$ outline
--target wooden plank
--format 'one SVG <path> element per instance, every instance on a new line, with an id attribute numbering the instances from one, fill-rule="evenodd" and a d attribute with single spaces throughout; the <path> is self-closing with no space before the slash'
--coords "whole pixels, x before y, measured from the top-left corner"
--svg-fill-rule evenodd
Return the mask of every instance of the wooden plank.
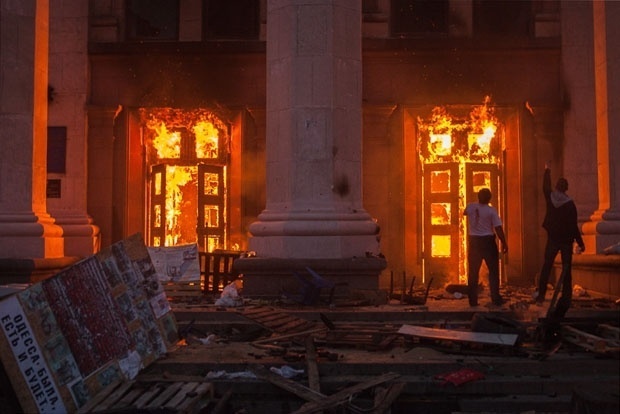
<path id="1" fill-rule="evenodd" d="M 368 411 L 368 414 L 380 414 L 387 413 L 390 408 L 394 402 L 399 396 L 406 387 L 406 382 L 396 382 L 398 383 L 391 384 L 385 392 L 381 393 L 376 400 L 375 406 L 373 407 L 371 411 Z"/>
<path id="2" fill-rule="evenodd" d="M 194 382 L 190 382 L 184 384 L 177 392 L 164 406 L 165 408 L 172 409 L 176 409 L 178 405 L 179 405 L 188 398 L 188 394 L 192 392 L 197 388 L 199 384 Z"/>
<path id="3" fill-rule="evenodd" d="M 366 389 L 398 378 L 401 375 L 392 372 L 375 377 L 365 382 L 351 386 L 336 393 L 330 396 L 326 396 L 292 380 L 283 377 L 268 370 L 262 366 L 251 369 L 258 378 L 268 381 L 277 386 L 309 402 L 296 411 L 297 414 L 317 412 L 347 403 L 351 396 Z"/>
<path id="4" fill-rule="evenodd" d="M 315 324 L 311 322 L 305 321 L 305 325 L 303 320 L 292 318 L 283 319 L 264 325 L 273 331 L 281 333 L 285 333 L 291 331 L 290 326 L 295 325 L 297 330 L 306 329 L 309 325 L 314 326 Z"/>
<path id="5" fill-rule="evenodd" d="M 571 326 L 562 326 L 562 338 L 568 342 L 572 343 L 592 352 L 601 353 L 605 353 L 611 350 L 606 339 L 586 332 L 581 331 Z"/>
<path id="6" fill-rule="evenodd" d="M 297 331 L 307 329 L 307 328 L 312 325 L 316 325 L 312 322 L 302 319 L 296 319 L 292 321 L 283 326 L 278 327 L 278 331 L 282 332 Z"/>
<path id="7" fill-rule="evenodd" d="M 204 382 L 199 384 L 196 389 L 191 392 L 187 394 L 187 398 L 180 404 L 178 405 L 177 410 L 180 413 L 188 413 L 193 411 L 198 402 L 204 399 L 212 399 L 213 397 L 214 387 L 213 383 Z"/>
<path id="8" fill-rule="evenodd" d="M 232 396 L 233 392 L 233 388 L 230 388 L 220 397 L 216 405 L 210 412 L 210 414 L 221 414 L 225 412 L 226 406 L 226 405 Z"/>
<path id="9" fill-rule="evenodd" d="M 607 324 L 599 324 L 598 327 L 598 332 L 601 337 L 612 340 L 616 341 L 620 341 L 620 328 Z"/>
<path id="10" fill-rule="evenodd" d="M 480 332 L 460 331 L 454 330 L 430 328 L 420 326 L 404 325 L 398 331 L 398 333 L 408 335 L 427 338 L 467 342 L 482 343 L 500 345 L 515 346 L 518 336 L 517 334 L 488 333 Z"/>
<path id="11" fill-rule="evenodd" d="M 109 394 L 107 398 L 98 405 L 93 411 L 98 412 L 106 410 L 111 407 L 115 403 L 120 400 L 133 385 L 133 381 L 127 381 L 122 384 L 110 394 Z"/>
<path id="12" fill-rule="evenodd" d="M 270 307 L 255 307 L 251 308 L 248 308 L 238 313 L 249 318 L 254 317 L 252 316 L 257 315 L 274 312 L 274 309 Z"/>
<path id="13" fill-rule="evenodd" d="M 136 378 L 136 382 L 141 383 L 150 383 L 154 382 L 158 383 L 173 382 L 207 382 L 211 381 L 202 376 L 196 375 L 183 375 L 166 373 L 165 375 L 159 374 L 141 374 Z"/>
<path id="14" fill-rule="evenodd" d="M 305 343 L 306 355 L 305 357 L 307 365 L 309 386 L 313 391 L 320 392 L 320 382 L 318 366 L 317 361 L 317 354 L 313 336 L 308 336 Z"/>
<path id="15" fill-rule="evenodd" d="M 272 337 L 254 341 L 253 344 L 259 344 L 263 343 L 274 342 L 285 339 L 288 339 L 304 335 L 310 335 L 310 334 L 322 332 L 326 330 L 326 328 L 322 327 L 321 328 L 309 329 L 311 330 L 297 332 L 283 335 L 273 336 Z"/>
<path id="16" fill-rule="evenodd" d="M 84 405 L 78 410 L 78 413 L 88 413 L 92 412 L 95 408 L 97 406 L 102 402 L 120 386 L 122 385 L 124 381 L 120 380 L 110 384 L 98 393 L 92 398 Z"/>
<path id="17" fill-rule="evenodd" d="M 159 384 L 154 384 L 135 401 L 133 405 L 138 409 L 146 408 L 152 400 L 157 395 L 163 390 L 163 386 Z"/>
<path id="18" fill-rule="evenodd" d="M 254 317 L 253 319 L 258 322 L 262 324 L 276 324 L 283 320 L 285 320 L 290 321 L 296 319 L 290 315 L 283 313 L 274 313 L 272 314 L 259 317 Z"/>
<path id="19" fill-rule="evenodd" d="M 398 337 L 398 336 L 394 334 L 395 335 L 388 335 L 384 337 L 383 338 L 379 343 L 377 346 L 378 349 L 384 349 L 391 345 Z"/>
<path id="20" fill-rule="evenodd" d="M 156 398 L 147 405 L 147 408 L 155 408 L 163 406 L 183 385 L 182 381 L 171 384 L 159 394 Z"/>
<path id="21" fill-rule="evenodd" d="M 130 390 L 117 402 L 111 407 L 112 409 L 117 408 L 125 408 L 129 406 L 146 391 L 143 387 L 137 387 L 136 388 L 134 384 L 134 388 Z"/>
<path id="22" fill-rule="evenodd" d="M 260 367 L 251 368 L 252 372 L 260 379 L 265 380 L 307 401 L 318 401 L 326 397 L 325 396 L 301 384 L 271 372 L 261 365 Z"/>
<path id="23" fill-rule="evenodd" d="M 398 378 L 401 374 L 393 373 L 387 373 L 371 379 L 362 383 L 354 385 L 318 400 L 311 401 L 305 404 L 298 410 L 293 413 L 295 414 L 308 414 L 330 409 L 345 404 L 350 400 L 351 396 L 364 390 Z"/>

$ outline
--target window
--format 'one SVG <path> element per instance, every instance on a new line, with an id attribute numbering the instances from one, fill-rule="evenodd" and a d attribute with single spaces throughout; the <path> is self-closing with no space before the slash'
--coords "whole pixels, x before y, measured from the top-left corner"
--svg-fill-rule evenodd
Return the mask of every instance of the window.
<path id="1" fill-rule="evenodd" d="M 127 40 L 178 41 L 179 4 L 179 0 L 127 0 L 126 5 L 126 36 Z"/>
<path id="2" fill-rule="evenodd" d="M 426 35 L 434 33 L 439 34 L 447 34 L 448 30 L 449 0 L 392 0 L 391 7 L 391 32 L 393 37 L 413 37 L 417 35 Z"/>
<path id="3" fill-rule="evenodd" d="M 258 39 L 260 23 L 259 0 L 205 0 L 204 7 L 204 36 L 206 40 L 215 39 L 230 39 L 234 40 L 245 39 Z"/>
<path id="4" fill-rule="evenodd" d="M 528 0 L 474 0 L 473 13 L 473 19 L 474 35 L 507 37 L 505 36 L 529 36 L 531 32 L 532 22 L 532 3 Z"/>
<path id="5" fill-rule="evenodd" d="M 66 127 L 47 127 L 47 173 L 55 173 L 64 174 L 66 171 L 66 151 L 67 129 Z"/>

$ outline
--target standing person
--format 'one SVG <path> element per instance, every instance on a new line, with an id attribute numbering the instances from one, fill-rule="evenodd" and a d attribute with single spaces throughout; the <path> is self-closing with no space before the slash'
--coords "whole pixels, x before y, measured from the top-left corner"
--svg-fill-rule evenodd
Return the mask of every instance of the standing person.
<path id="1" fill-rule="evenodd" d="M 478 288 L 479 272 L 483 259 L 489 271 L 488 279 L 492 303 L 497 306 L 501 306 L 504 302 L 499 291 L 499 254 L 496 240 L 496 236 L 501 240 L 502 252 L 506 253 L 508 249 L 501 221 L 496 209 L 489 205 L 492 195 L 491 191 L 487 188 L 483 188 L 478 193 L 478 203 L 471 203 L 466 206 L 464 214 L 468 219 L 468 293 L 470 306 L 478 306 Z"/>
<path id="2" fill-rule="evenodd" d="M 546 164 L 543 180 L 543 192 L 546 202 L 546 212 L 542 227 L 547 231 L 547 240 L 544 255 L 544 262 L 540 274 L 538 288 L 537 304 L 541 305 L 544 301 L 550 274 L 556 256 L 559 250 L 561 255 L 562 267 L 560 278 L 562 285 L 561 296 L 553 313 L 550 317 L 559 318 L 563 317 L 570 307 L 572 296 L 572 278 L 571 273 L 573 246 L 575 240 L 582 252 L 586 249 L 578 225 L 577 210 L 574 201 L 565 193 L 568 189 L 568 181 L 564 178 L 558 178 L 554 192 L 551 187 L 551 172 L 548 164 Z"/>

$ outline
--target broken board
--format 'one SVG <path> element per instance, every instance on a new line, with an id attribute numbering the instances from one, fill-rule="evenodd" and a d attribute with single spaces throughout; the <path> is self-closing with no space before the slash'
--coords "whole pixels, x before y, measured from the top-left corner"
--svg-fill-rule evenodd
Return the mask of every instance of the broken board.
<path id="1" fill-rule="evenodd" d="M 408 335 L 419 337 L 434 339 L 446 340 L 458 342 L 464 342 L 511 346 L 516 345 L 518 334 L 488 333 L 431 328 L 419 326 L 407 325 L 403 325 L 398 331 L 398 333 Z"/>

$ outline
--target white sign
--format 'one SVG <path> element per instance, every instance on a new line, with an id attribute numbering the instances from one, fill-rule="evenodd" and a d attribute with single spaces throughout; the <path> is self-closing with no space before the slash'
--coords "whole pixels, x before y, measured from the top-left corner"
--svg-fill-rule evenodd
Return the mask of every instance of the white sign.
<path id="1" fill-rule="evenodd" d="M 40 413 L 63 413 L 67 412 L 52 375 L 33 333 L 30 325 L 16 296 L 12 296 L 0 302 L 0 324 L 9 344 L 35 403 Z"/>
<path id="2" fill-rule="evenodd" d="M 163 282 L 172 281 L 200 281 L 200 269 L 197 244 L 188 244 L 188 245 L 157 247 L 148 247 L 149 255 L 158 275 L 159 280 Z"/>

